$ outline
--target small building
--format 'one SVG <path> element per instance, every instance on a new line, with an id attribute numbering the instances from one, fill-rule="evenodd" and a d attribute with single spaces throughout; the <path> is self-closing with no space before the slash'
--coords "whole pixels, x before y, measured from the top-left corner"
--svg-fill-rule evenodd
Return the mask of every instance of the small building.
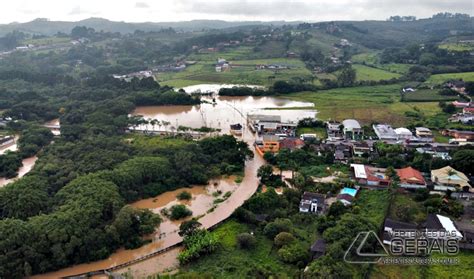
<path id="1" fill-rule="evenodd" d="M 384 222 L 383 243 L 387 245 L 392 245 L 392 241 L 394 233 L 401 232 L 400 236 L 397 235 L 398 240 L 405 232 L 416 232 L 417 230 L 417 225 L 403 222 L 397 221 L 387 218 L 386 218 Z"/>
<path id="2" fill-rule="evenodd" d="M 337 200 L 344 204 L 346 206 L 347 206 L 351 205 L 356 196 L 358 192 L 358 190 L 353 188 L 343 188 L 337 196 Z"/>
<path id="3" fill-rule="evenodd" d="M 280 149 L 289 149 L 291 150 L 300 149 L 305 145 L 304 141 L 299 138 L 285 138 L 280 141 L 279 146 Z"/>
<path id="4" fill-rule="evenodd" d="M 413 136 L 412 132 L 409 129 L 401 127 L 399 128 L 397 128 L 394 130 L 397 136 L 397 139 L 400 140 L 408 140 L 414 137 Z"/>
<path id="5" fill-rule="evenodd" d="M 315 134 L 301 134 L 300 137 L 301 140 L 306 141 L 313 141 L 318 139 L 318 136 Z"/>
<path id="6" fill-rule="evenodd" d="M 343 133 L 345 138 L 347 139 L 358 140 L 362 139 L 363 133 L 361 126 L 357 120 L 351 119 L 347 119 L 342 122 L 343 128 Z"/>
<path id="7" fill-rule="evenodd" d="M 378 168 L 364 165 L 360 164 L 350 164 L 351 168 L 353 171 L 355 180 L 358 184 L 370 187 L 381 188 L 387 188 L 390 184 L 390 178 L 386 174 L 386 168 Z"/>
<path id="8" fill-rule="evenodd" d="M 380 140 L 396 140 L 399 138 L 398 137 L 391 125 L 385 124 L 374 124 L 373 127 L 375 133 Z"/>
<path id="9" fill-rule="evenodd" d="M 326 209 L 325 201 L 326 197 L 325 195 L 316 193 L 308 192 L 304 192 L 300 202 L 299 211 L 303 213 L 307 213 L 320 214 L 324 213 Z"/>
<path id="10" fill-rule="evenodd" d="M 322 257 L 326 252 L 326 242 L 322 239 L 317 239 L 311 246 L 310 251 L 312 255 L 313 260 Z"/>
<path id="11" fill-rule="evenodd" d="M 266 152 L 275 153 L 277 153 L 280 149 L 279 137 L 274 135 L 264 135 L 261 141 L 257 140 L 255 143 L 255 146 L 258 153 L 263 156 Z"/>
<path id="12" fill-rule="evenodd" d="M 459 93 L 465 93 L 465 82 L 461 80 L 454 80 L 446 83 L 446 86 L 451 89 L 457 91 Z"/>
<path id="13" fill-rule="evenodd" d="M 456 139 L 464 139 L 469 141 L 473 141 L 474 139 L 474 131 L 463 131 L 451 129 L 449 130 L 445 130 L 441 133 L 446 136 L 450 136 Z"/>
<path id="14" fill-rule="evenodd" d="M 426 188 L 426 182 L 421 173 L 417 170 L 411 167 L 407 167 L 402 169 L 397 169 L 397 175 L 399 176 L 400 180 L 400 187 L 408 189 L 415 189 Z"/>
<path id="15" fill-rule="evenodd" d="M 434 139 L 433 133 L 432 132 L 429 128 L 421 127 L 416 127 L 415 130 L 415 135 L 419 140 L 428 142 L 432 142 Z"/>
<path id="16" fill-rule="evenodd" d="M 469 180 L 465 174 L 449 166 L 447 166 L 442 168 L 431 171 L 431 179 L 434 184 L 434 190 L 441 191 L 445 191 L 449 190 L 454 191 L 458 190 L 471 191 L 472 189 L 469 183 Z"/>
<path id="17" fill-rule="evenodd" d="M 474 115 L 474 107 L 467 107 L 463 108 L 463 114 L 465 114 Z"/>
<path id="18" fill-rule="evenodd" d="M 327 130 L 328 140 L 332 141 L 341 140 L 343 139 L 343 132 L 341 128 L 341 123 L 334 121 L 327 121 L 326 124 Z"/>
<path id="19" fill-rule="evenodd" d="M 366 154 L 368 155 L 370 154 L 372 150 L 368 143 L 366 142 L 354 142 L 353 144 L 352 142 L 352 147 L 353 155 L 359 157 L 363 157 L 365 153 Z"/>
<path id="20" fill-rule="evenodd" d="M 230 132 L 235 135 L 242 135 L 243 127 L 240 123 L 236 123 L 238 124 L 231 124 L 230 127 Z"/>
<path id="21" fill-rule="evenodd" d="M 334 160 L 339 162 L 346 163 L 352 156 L 351 146 L 343 143 L 339 143 L 334 146 Z"/>
<path id="22" fill-rule="evenodd" d="M 4 137 L 0 137 L 0 146 L 8 145 L 14 143 L 14 137 L 12 136 L 2 136 Z"/>
<path id="23" fill-rule="evenodd" d="M 424 227 L 427 232 L 436 232 L 429 235 L 431 239 L 454 239 L 461 240 L 463 237 L 462 233 L 458 229 L 454 222 L 448 217 L 437 214 L 428 214 Z M 441 232 L 438 235 L 437 232 Z M 450 232 L 447 234 L 444 232 Z"/>
<path id="24" fill-rule="evenodd" d="M 453 101 L 452 104 L 457 108 L 461 108 L 470 107 L 471 105 L 471 103 L 469 102 L 465 102 Z"/>
<path id="25" fill-rule="evenodd" d="M 247 115 L 247 123 L 251 129 L 255 132 L 260 132 L 265 129 L 265 123 L 275 123 L 275 127 L 277 123 L 281 123 L 281 116 L 277 115 L 260 115 L 254 114 L 256 115 Z M 273 127 L 273 125 L 270 126 Z"/>
<path id="26" fill-rule="evenodd" d="M 436 158 L 440 158 L 444 160 L 450 160 L 452 159 L 447 149 L 443 147 L 437 147 L 429 146 L 427 147 L 420 147 L 416 148 L 416 150 L 418 153 L 425 154 L 423 153 L 429 154 L 433 157 Z"/>

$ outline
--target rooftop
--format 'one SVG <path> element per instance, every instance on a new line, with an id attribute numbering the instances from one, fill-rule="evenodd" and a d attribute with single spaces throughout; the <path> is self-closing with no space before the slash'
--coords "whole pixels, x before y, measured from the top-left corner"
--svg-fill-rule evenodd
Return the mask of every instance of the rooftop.
<path id="1" fill-rule="evenodd" d="M 406 167 L 408 168 L 399 169 L 397 170 L 397 174 L 399 177 L 401 182 L 404 183 L 417 182 L 421 184 L 426 184 L 426 183 L 421 173 L 417 170 L 411 167 Z"/>
<path id="2" fill-rule="evenodd" d="M 357 120 L 353 119 L 347 119 L 343 121 L 342 124 L 343 125 L 345 129 L 360 129 L 361 127 L 361 126 Z"/>

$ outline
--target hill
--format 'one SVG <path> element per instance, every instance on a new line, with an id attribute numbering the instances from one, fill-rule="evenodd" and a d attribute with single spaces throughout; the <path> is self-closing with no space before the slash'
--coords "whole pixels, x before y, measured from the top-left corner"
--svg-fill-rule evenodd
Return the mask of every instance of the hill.
<path id="1" fill-rule="evenodd" d="M 238 22 L 230 22 L 219 20 L 197 20 L 178 22 L 160 22 L 156 23 L 152 22 L 134 23 L 111 21 L 103 18 L 91 18 L 75 22 L 65 21 L 51 21 L 44 19 L 36 19 L 30 22 L 22 23 L 13 23 L 0 25 L 0 37 L 10 32 L 15 31 L 47 35 L 53 35 L 59 32 L 69 33 L 76 26 L 84 26 L 92 28 L 98 31 L 128 33 L 132 33 L 137 30 L 148 31 L 158 31 L 165 28 L 172 28 L 181 31 L 199 31 L 205 29 L 223 29 L 244 26 L 269 25 L 280 26 L 286 24 L 297 24 L 298 22 L 275 21 L 271 22 L 252 21 Z"/>

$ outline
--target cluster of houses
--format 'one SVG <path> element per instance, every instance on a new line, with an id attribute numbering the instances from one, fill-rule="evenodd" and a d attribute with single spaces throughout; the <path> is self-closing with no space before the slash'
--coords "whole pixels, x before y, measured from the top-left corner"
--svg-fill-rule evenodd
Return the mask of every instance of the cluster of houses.
<path id="1" fill-rule="evenodd" d="M 432 170 L 430 177 L 426 177 L 419 171 L 411 167 L 407 167 L 402 169 L 397 169 L 396 173 L 399 179 L 399 187 L 407 189 L 431 189 L 438 192 L 455 191 L 462 191 L 470 193 L 474 192 L 469 180 L 465 174 L 449 166 L 438 169 Z M 357 184 L 372 189 L 381 189 L 389 187 L 393 183 L 392 178 L 388 176 L 387 169 L 360 164 L 351 164 L 351 169 L 353 172 L 353 176 Z"/>
<path id="2" fill-rule="evenodd" d="M 309 192 L 303 192 L 298 210 L 302 213 L 321 215 L 325 214 L 330 205 L 334 202 L 338 201 L 346 206 L 350 206 L 357 197 L 358 192 L 363 188 L 370 189 L 383 189 L 389 187 L 393 182 L 387 173 L 387 169 L 374 167 L 360 164 L 351 164 L 351 168 L 353 172 L 353 178 L 356 186 L 353 188 L 348 187 L 344 188 L 337 194 L 335 198 L 328 198 L 327 195 Z M 399 178 L 399 187 L 411 190 L 428 188 L 429 187 L 436 192 L 455 191 L 461 190 L 470 193 L 474 192 L 466 175 L 459 171 L 448 166 L 443 168 L 431 171 L 431 177 L 425 178 L 421 172 L 411 167 L 397 169 L 396 173 Z M 448 217 L 436 214 L 428 214 L 427 221 L 419 225 L 409 223 L 401 222 L 386 218 L 384 224 L 383 239 L 383 243 L 387 245 L 392 245 L 393 231 L 403 231 L 412 230 L 425 231 L 429 230 L 438 232 L 443 231 L 455 232 L 456 234 L 454 238 L 459 241 L 459 246 L 465 249 L 469 249 L 474 250 L 474 231 L 471 226 L 462 226 L 460 230 L 456 223 Z M 311 251 L 315 258 L 322 256 L 325 252 L 325 241 L 320 239 L 311 246 Z"/>
<path id="3" fill-rule="evenodd" d="M 263 156 L 266 152 L 275 153 L 279 152 L 279 150 L 284 148 L 292 150 L 302 148 L 305 144 L 305 140 L 316 138 L 316 135 L 312 134 L 306 134 L 296 137 L 296 133 L 297 123 L 291 122 L 283 122 L 280 115 L 270 115 L 254 114 L 247 116 L 247 124 L 251 131 L 257 134 L 257 139 L 254 144 L 257 152 Z"/>
<path id="4" fill-rule="evenodd" d="M 470 125 L 474 125 L 474 104 L 470 103 L 462 103 L 458 102 L 454 103 L 453 101 L 453 104 L 459 106 L 457 107 L 462 106 L 462 112 L 453 114 L 448 120 L 452 122 L 460 123 Z M 467 104 L 469 105 L 464 105 Z"/>
<path id="5" fill-rule="evenodd" d="M 292 67 L 292 65 L 281 63 L 279 64 L 259 64 L 255 66 L 255 69 L 258 70 L 262 70 L 266 69 L 271 70 L 282 70 L 291 69 Z"/>
<path id="6" fill-rule="evenodd" d="M 143 70 L 145 71 L 140 71 L 131 73 L 124 75 L 113 75 L 113 78 L 118 79 L 124 80 L 128 82 L 132 80 L 133 78 L 144 79 L 142 78 L 154 77 L 153 72 L 154 71 L 148 70 Z"/>

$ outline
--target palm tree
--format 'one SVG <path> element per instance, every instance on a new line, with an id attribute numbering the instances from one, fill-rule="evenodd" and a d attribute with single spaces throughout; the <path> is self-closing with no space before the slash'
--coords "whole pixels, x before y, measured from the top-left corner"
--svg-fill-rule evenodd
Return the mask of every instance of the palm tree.
<path id="1" fill-rule="evenodd" d="M 159 128 L 160 131 L 161 129 L 162 124 L 161 121 L 157 120 L 156 120 L 156 122 Z"/>
<path id="2" fill-rule="evenodd" d="M 164 127 L 165 125 L 165 131 L 167 131 L 167 126 L 168 126 L 172 123 L 168 121 L 164 121 L 163 119 L 162 124 Z"/>
<path id="3" fill-rule="evenodd" d="M 157 120 L 156 119 L 152 119 L 150 122 L 150 123 L 152 126 L 153 132 L 155 129 L 155 125 L 157 124 Z"/>
<path id="4" fill-rule="evenodd" d="M 450 168 L 450 169 L 446 171 L 448 172 L 446 172 L 448 176 L 448 186 L 452 185 L 451 184 L 451 176 L 456 175 L 457 173 L 456 171 Z M 457 187 L 455 187 L 456 192 L 458 192 L 461 190 Z"/>
<path id="5" fill-rule="evenodd" d="M 450 185 L 451 180 L 451 176 L 455 175 L 456 174 L 458 173 L 452 169 L 448 169 L 450 170 L 446 170 L 448 171 L 446 172 L 448 176 L 448 185 Z"/>

